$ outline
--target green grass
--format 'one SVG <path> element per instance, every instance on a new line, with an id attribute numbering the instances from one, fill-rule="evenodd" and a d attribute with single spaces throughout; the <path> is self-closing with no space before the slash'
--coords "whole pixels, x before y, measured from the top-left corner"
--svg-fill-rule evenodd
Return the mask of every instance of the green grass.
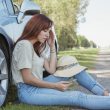
<path id="1" fill-rule="evenodd" d="M 76 49 L 65 51 L 60 51 L 58 54 L 58 56 L 59 58 L 64 55 L 68 55 L 75 56 L 80 64 L 84 66 L 86 66 L 90 69 L 92 69 L 94 65 L 95 62 L 94 61 L 98 53 L 99 49 L 96 49 L 90 48 L 88 49 Z"/>
<path id="2" fill-rule="evenodd" d="M 74 50 L 63 51 L 59 51 L 58 56 L 59 57 L 60 57 L 64 55 L 71 55 L 76 57 L 81 65 L 86 66 L 90 69 L 92 68 L 94 64 L 94 60 L 96 57 L 98 53 L 98 49 L 72 49 Z M 7 101 L 9 102 L 7 104 L 4 108 L 0 108 L 0 110 L 76 110 L 72 108 L 74 107 L 59 106 L 44 106 L 46 107 L 42 106 L 34 106 L 23 104 L 14 104 L 10 101 L 12 100 L 13 101 L 15 97 L 14 94 L 15 96 L 16 92 L 15 93 L 16 89 L 13 89 L 14 87 L 11 89 L 10 88 L 10 92 L 9 90 L 10 94 L 9 99 L 12 99 Z M 13 95 L 11 95 L 12 93 Z"/>
<path id="3" fill-rule="evenodd" d="M 16 104 L 18 105 L 15 104 L 13 105 L 10 103 L 5 106 L 7 107 L 0 108 L 0 110 L 69 110 L 73 107 L 61 106 L 35 106 L 23 104 Z"/>

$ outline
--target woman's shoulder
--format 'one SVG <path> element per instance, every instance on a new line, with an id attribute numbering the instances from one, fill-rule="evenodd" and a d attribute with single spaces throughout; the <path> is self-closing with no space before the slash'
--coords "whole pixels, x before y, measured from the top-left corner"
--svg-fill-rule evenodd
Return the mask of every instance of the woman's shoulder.
<path id="1" fill-rule="evenodd" d="M 15 51 L 18 50 L 16 51 L 21 50 L 25 50 L 25 48 L 28 52 L 28 50 L 32 50 L 33 48 L 33 47 L 30 41 L 26 40 L 22 40 L 18 42 L 17 43 L 14 49 Z"/>
<path id="2" fill-rule="evenodd" d="M 22 40 L 18 42 L 17 43 L 15 47 L 18 48 L 22 47 L 20 48 L 25 48 L 25 47 L 27 48 L 31 47 L 32 48 L 33 47 L 30 41 L 26 40 Z"/>
<path id="3" fill-rule="evenodd" d="M 26 40 L 22 40 L 16 43 L 18 44 L 15 45 L 32 45 L 30 41 Z"/>

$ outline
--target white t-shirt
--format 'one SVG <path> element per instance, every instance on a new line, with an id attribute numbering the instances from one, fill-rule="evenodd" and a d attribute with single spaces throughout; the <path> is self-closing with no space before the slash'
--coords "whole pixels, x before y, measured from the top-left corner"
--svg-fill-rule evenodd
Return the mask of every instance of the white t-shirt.
<path id="1" fill-rule="evenodd" d="M 32 43 L 27 40 L 22 40 L 18 42 L 15 47 L 13 52 L 12 59 L 12 71 L 13 79 L 15 84 L 20 82 L 24 82 L 22 76 L 21 72 L 20 70 L 24 68 L 30 68 L 31 71 L 34 76 L 42 80 L 43 76 L 43 70 L 44 70 L 43 66 L 44 62 L 44 58 L 43 57 L 39 57 L 35 52 Z"/>

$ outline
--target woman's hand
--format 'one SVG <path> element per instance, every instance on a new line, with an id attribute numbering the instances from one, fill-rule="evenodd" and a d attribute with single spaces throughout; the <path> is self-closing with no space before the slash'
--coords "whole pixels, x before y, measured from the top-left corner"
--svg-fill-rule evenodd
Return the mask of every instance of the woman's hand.
<path id="1" fill-rule="evenodd" d="M 55 44 L 55 38 L 54 34 L 52 30 L 50 30 L 49 35 L 50 33 L 49 39 L 47 41 L 51 49 Z"/>
<path id="2" fill-rule="evenodd" d="M 69 89 L 68 88 L 73 84 L 68 81 L 59 81 L 61 82 L 57 82 L 56 85 L 56 89 L 61 91 L 65 91 Z"/>

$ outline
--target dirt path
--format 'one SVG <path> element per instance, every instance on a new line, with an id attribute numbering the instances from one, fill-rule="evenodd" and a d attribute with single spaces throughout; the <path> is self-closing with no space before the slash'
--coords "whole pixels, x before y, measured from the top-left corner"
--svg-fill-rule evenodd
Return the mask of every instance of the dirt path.
<path id="1" fill-rule="evenodd" d="M 95 76 L 98 81 L 106 88 L 110 91 L 110 49 L 106 48 L 107 49 L 101 49 L 98 56 L 96 60 L 96 63 L 94 67 L 94 71 L 93 74 L 97 75 Z"/>
<path id="2" fill-rule="evenodd" d="M 110 49 L 106 48 L 105 50 L 104 48 L 100 50 L 99 55 L 96 60 L 96 64 L 94 68 L 94 69 L 99 70 L 100 70 L 104 71 L 105 69 L 105 71 L 110 70 Z"/>

